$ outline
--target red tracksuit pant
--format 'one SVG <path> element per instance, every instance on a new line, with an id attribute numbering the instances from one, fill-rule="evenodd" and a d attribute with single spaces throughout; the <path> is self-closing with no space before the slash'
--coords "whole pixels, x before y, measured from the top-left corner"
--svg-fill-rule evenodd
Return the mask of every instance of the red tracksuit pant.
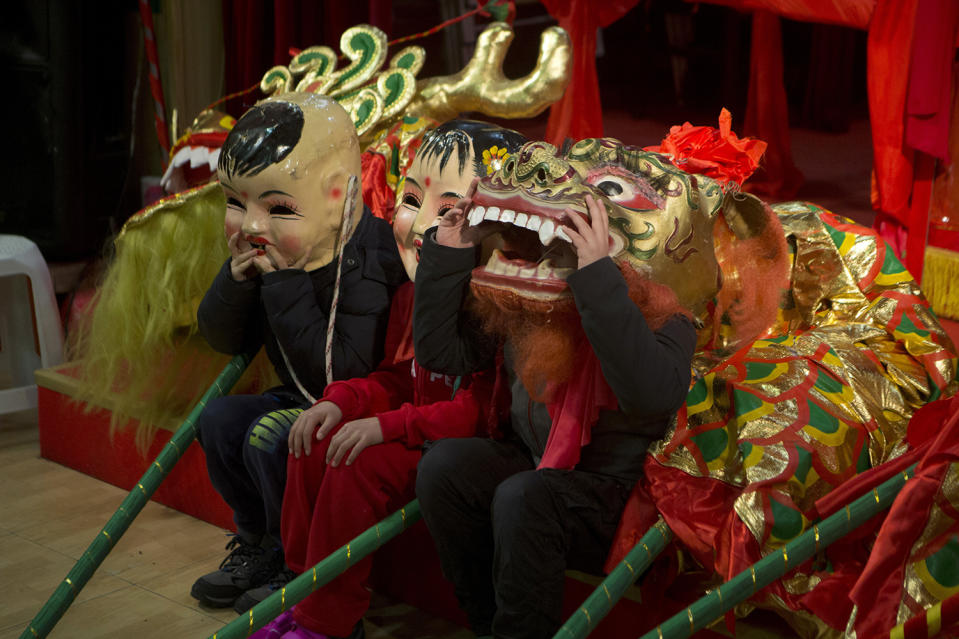
<path id="1" fill-rule="evenodd" d="M 325 459 L 329 436 L 322 442 L 315 442 L 311 455 L 288 459 L 287 482 L 282 511 L 282 538 L 288 567 L 298 573 L 302 573 L 352 539 L 413 499 L 417 464 L 421 456 L 420 448 L 410 449 L 401 443 L 389 442 L 365 448 L 350 467 L 342 459 L 338 467 L 326 466 Z M 370 598 L 367 582 L 373 558 L 367 557 L 328 584 L 302 600 L 294 609 L 294 619 L 306 628 L 330 635 L 342 637 L 349 634 L 368 609 Z"/>

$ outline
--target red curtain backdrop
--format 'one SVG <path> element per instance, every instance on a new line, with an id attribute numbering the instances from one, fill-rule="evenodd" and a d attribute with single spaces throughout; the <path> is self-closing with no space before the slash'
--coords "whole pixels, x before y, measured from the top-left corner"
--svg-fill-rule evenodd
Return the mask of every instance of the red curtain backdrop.
<path id="1" fill-rule="evenodd" d="M 743 134 L 765 141 L 768 145 L 760 167 L 751 179 L 747 188 L 751 192 L 771 200 L 785 200 L 794 197 L 802 183 L 803 176 L 793 163 L 788 118 L 788 103 L 783 77 L 783 56 L 780 18 L 768 12 L 758 11 L 753 14 L 749 89 Z"/>
<path id="2" fill-rule="evenodd" d="M 929 207 L 937 157 L 947 163 L 950 109 L 953 86 L 952 64 L 959 24 L 959 4 L 952 0 L 881 0 L 877 5 L 869 28 L 868 47 L 868 83 L 874 159 L 873 206 L 877 210 L 876 227 L 900 255 L 905 255 L 906 266 L 917 280 L 921 281 L 929 218 Z"/>
<path id="3" fill-rule="evenodd" d="M 771 198 L 791 196 L 798 173 L 790 158 L 788 123 L 782 80 L 782 53 L 777 18 L 763 17 L 766 11 L 794 19 L 868 29 L 867 50 L 867 78 L 873 147 L 873 207 L 877 212 L 875 226 L 893 247 L 916 279 L 921 280 L 929 217 L 929 206 L 937 159 L 947 163 L 951 98 L 954 87 L 952 69 L 959 25 L 959 3 L 954 0 L 708 0 L 714 3 L 754 12 L 750 84 L 745 132 L 769 142 L 764 171 L 751 188 Z"/>
<path id="4" fill-rule="evenodd" d="M 344 2 L 340 0 L 274 0 L 268 3 L 261 0 L 223 0 L 222 6 L 224 26 L 226 89 L 227 95 L 257 84 L 267 70 L 276 65 L 287 65 L 290 60 L 290 48 L 301 49 L 316 45 L 325 45 L 339 51 L 339 37 L 345 29 L 360 23 L 373 24 L 391 35 L 391 0 L 368 0 L 364 2 Z M 227 112 L 237 117 L 263 96 L 257 90 L 227 103 Z"/>
<path id="5" fill-rule="evenodd" d="M 813 22 L 846 26 L 862 29 L 867 29 L 877 0 L 708 0 L 712 4 L 728 6 L 741 11 L 760 11 L 771 12 L 786 18 L 800 21 Z"/>
<path id="6" fill-rule="evenodd" d="M 770 143 L 761 173 L 753 180 L 752 189 L 772 199 L 792 197 L 802 178 L 792 161 L 785 93 L 782 81 L 782 45 L 778 16 L 868 29 L 867 67 L 874 161 L 873 206 L 877 211 L 876 226 L 920 280 L 936 159 L 948 161 L 947 143 L 953 82 L 952 67 L 959 23 L 959 3 L 954 0 L 709 0 L 714 3 L 755 12 L 745 133 Z M 275 0 L 269 4 L 256 0 L 223 0 L 225 31 L 227 93 L 237 92 L 257 83 L 269 66 L 289 63 L 289 49 L 324 44 L 336 48 L 341 31 L 359 22 L 370 22 L 390 33 L 390 0 L 347 3 L 336 0 Z M 600 3 L 583 0 L 541 0 L 551 15 L 569 32 L 574 49 L 570 83 L 562 99 L 551 108 L 545 137 L 551 142 L 603 136 L 602 111 L 595 63 L 596 31 L 625 15 L 639 0 L 612 0 Z M 256 92 L 228 104 L 229 113 L 239 115 L 260 97 Z"/>
<path id="7" fill-rule="evenodd" d="M 577 140 L 589 137 L 603 137 L 602 113 L 595 61 L 597 29 L 613 23 L 631 9 L 639 0 L 611 0 L 600 2 L 585 0 L 542 0 L 548 11 L 570 35 L 573 54 L 570 82 L 561 100 L 551 107 L 546 132 L 546 141 L 558 146 L 568 137 Z"/>

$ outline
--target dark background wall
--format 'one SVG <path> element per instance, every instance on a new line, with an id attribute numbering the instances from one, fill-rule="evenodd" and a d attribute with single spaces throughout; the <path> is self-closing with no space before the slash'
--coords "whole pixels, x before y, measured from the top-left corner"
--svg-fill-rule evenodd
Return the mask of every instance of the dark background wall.
<path id="1" fill-rule="evenodd" d="M 140 176 L 159 172 L 159 151 L 152 123 L 152 108 L 136 0 L 7 0 L 0 4 L 0 67 L 6 91 L 0 115 L 4 142 L 0 175 L 0 232 L 30 236 L 40 247 L 48 262 L 86 260 L 99 254 L 109 238 L 140 205 Z M 668 0 L 646 0 L 601 33 L 597 63 L 604 111 L 662 120 L 664 128 L 687 120 L 711 125 L 723 105 L 733 111 L 735 127 L 743 120 L 748 85 L 750 17 L 725 7 Z M 844 131 L 853 119 L 866 117 L 865 32 L 783 20 L 785 82 L 790 99 L 790 121 L 796 126 L 828 131 Z M 351 24 L 374 18 L 390 29 L 390 38 L 420 32 L 459 12 L 461 1 L 396 0 L 385 15 L 383 2 L 355 3 L 324 18 L 323 10 L 311 10 L 312 19 L 331 23 L 297 30 L 298 34 L 331 31 L 333 20 Z M 504 71 L 515 78 L 528 72 L 536 58 L 540 30 L 555 22 L 537 2 L 518 2 L 515 38 Z M 480 22 L 474 21 L 418 41 L 429 52 L 422 77 L 456 72 L 465 62 Z M 276 50 L 339 42 L 271 42 L 272 29 L 262 28 L 256 42 L 265 57 L 257 76 L 267 69 Z M 239 56 L 230 56 L 230 47 L 244 44 L 230 30 L 233 18 L 223 23 L 228 81 Z M 230 103 L 236 117 L 258 95 Z M 273 2 L 263 2 L 263 15 L 271 16 Z M 182 128 L 196 114 L 181 114 Z M 626 140 L 646 145 L 659 140 Z M 153 3 L 162 12 L 164 2 Z"/>
<path id="2" fill-rule="evenodd" d="M 0 4 L 0 66 L 6 94 L 2 102 L 3 166 L 0 205 L 0 231 L 24 235 L 36 241 L 48 261 L 80 259 L 98 252 L 106 236 L 138 207 L 138 190 L 130 187 L 138 181 L 130 172 L 131 101 L 136 73 L 138 30 L 134 2 L 107 0 L 90 3 L 67 0 L 14 0 Z"/>

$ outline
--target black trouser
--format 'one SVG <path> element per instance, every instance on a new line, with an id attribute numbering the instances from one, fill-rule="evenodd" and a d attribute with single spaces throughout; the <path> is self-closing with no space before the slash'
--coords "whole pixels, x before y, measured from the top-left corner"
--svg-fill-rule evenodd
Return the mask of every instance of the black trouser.
<path id="1" fill-rule="evenodd" d="M 419 464 L 416 488 L 423 516 L 436 544 L 445 576 L 450 580 L 476 634 L 506 639 L 551 638 L 563 622 L 561 611 L 565 572 L 568 567 L 600 575 L 631 486 L 614 479 L 582 471 L 536 470 L 527 452 L 518 444 L 477 438 L 440 440 L 430 447 Z"/>
<path id="2" fill-rule="evenodd" d="M 258 536 L 268 532 L 278 544 L 280 540 L 280 513 L 286 480 L 287 440 L 288 425 L 271 419 L 264 424 L 262 419 L 273 411 L 306 406 L 303 400 L 286 391 L 275 389 L 260 395 L 228 395 L 211 400 L 204 408 L 197 421 L 197 437 L 205 453 L 208 472 L 213 486 L 234 512 L 234 518 L 238 531 L 246 535 Z"/>

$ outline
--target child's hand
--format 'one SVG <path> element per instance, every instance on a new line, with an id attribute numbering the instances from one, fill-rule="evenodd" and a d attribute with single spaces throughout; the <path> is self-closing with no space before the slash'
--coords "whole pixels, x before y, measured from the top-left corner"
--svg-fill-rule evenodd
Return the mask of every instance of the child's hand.
<path id="1" fill-rule="evenodd" d="M 564 227 L 571 240 L 578 257 L 578 268 L 582 268 L 605 257 L 609 254 L 609 225 L 607 213 L 602 202 L 587 194 L 584 199 L 590 216 L 590 223 L 585 222 L 576 212 L 568 211 L 568 216 L 576 227 L 577 231 Z"/>
<path id="2" fill-rule="evenodd" d="M 338 465 L 347 451 L 351 451 L 346 460 L 346 465 L 350 465 L 366 447 L 384 442 L 381 425 L 378 418 L 371 417 L 352 421 L 345 424 L 332 438 L 328 447 L 326 459 L 327 463 L 334 467 Z"/>
<path id="3" fill-rule="evenodd" d="M 266 244 L 264 253 L 256 255 L 252 261 L 257 270 L 262 274 L 273 272 L 287 267 L 287 260 L 282 255 L 276 247 L 271 244 Z"/>
<path id="4" fill-rule="evenodd" d="M 327 401 L 322 401 L 303 411 L 296 419 L 292 426 L 288 435 L 288 442 L 290 453 L 299 458 L 301 451 L 307 455 L 310 455 L 314 429 L 316 429 L 316 440 L 322 440 L 332 428 L 339 424 L 343 416 L 342 411 L 334 403 Z"/>
<path id="5" fill-rule="evenodd" d="M 240 238 L 241 234 L 238 230 L 228 238 L 228 246 L 231 256 L 230 268 L 233 279 L 238 282 L 244 281 L 255 275 L 256 271 L 253 261 L 257 253 L 256 249 L 249 247 L 244 251 L 240 246 Z"/>
<path id="6" fill-rule="evenodd" d="M 437 218 L 436 242 L 442 245 L 457 248 L 467 248 L 475 245 L 469 238 L 469 232 L 468 219 L 464 211 L 471 205 L 471 199 L 465 198 L 459 201 L 441 217 Z"/>
<path id="7" fill-rule="evenodd" d="M 466 210 L 470 208 L 479 178 L 474 178 L 470 185 L 464 198 L 456 202 L 455 206 L 437 219 L 437 230 L 435 238 L 436 242 L 442 245 L 457 248 L 468 248 L 473 247 L 481 243 L 483 239 L 497 230 L 498 225 L 491 223 L 484 224 L 482 228 L 470 227 Z"/>

